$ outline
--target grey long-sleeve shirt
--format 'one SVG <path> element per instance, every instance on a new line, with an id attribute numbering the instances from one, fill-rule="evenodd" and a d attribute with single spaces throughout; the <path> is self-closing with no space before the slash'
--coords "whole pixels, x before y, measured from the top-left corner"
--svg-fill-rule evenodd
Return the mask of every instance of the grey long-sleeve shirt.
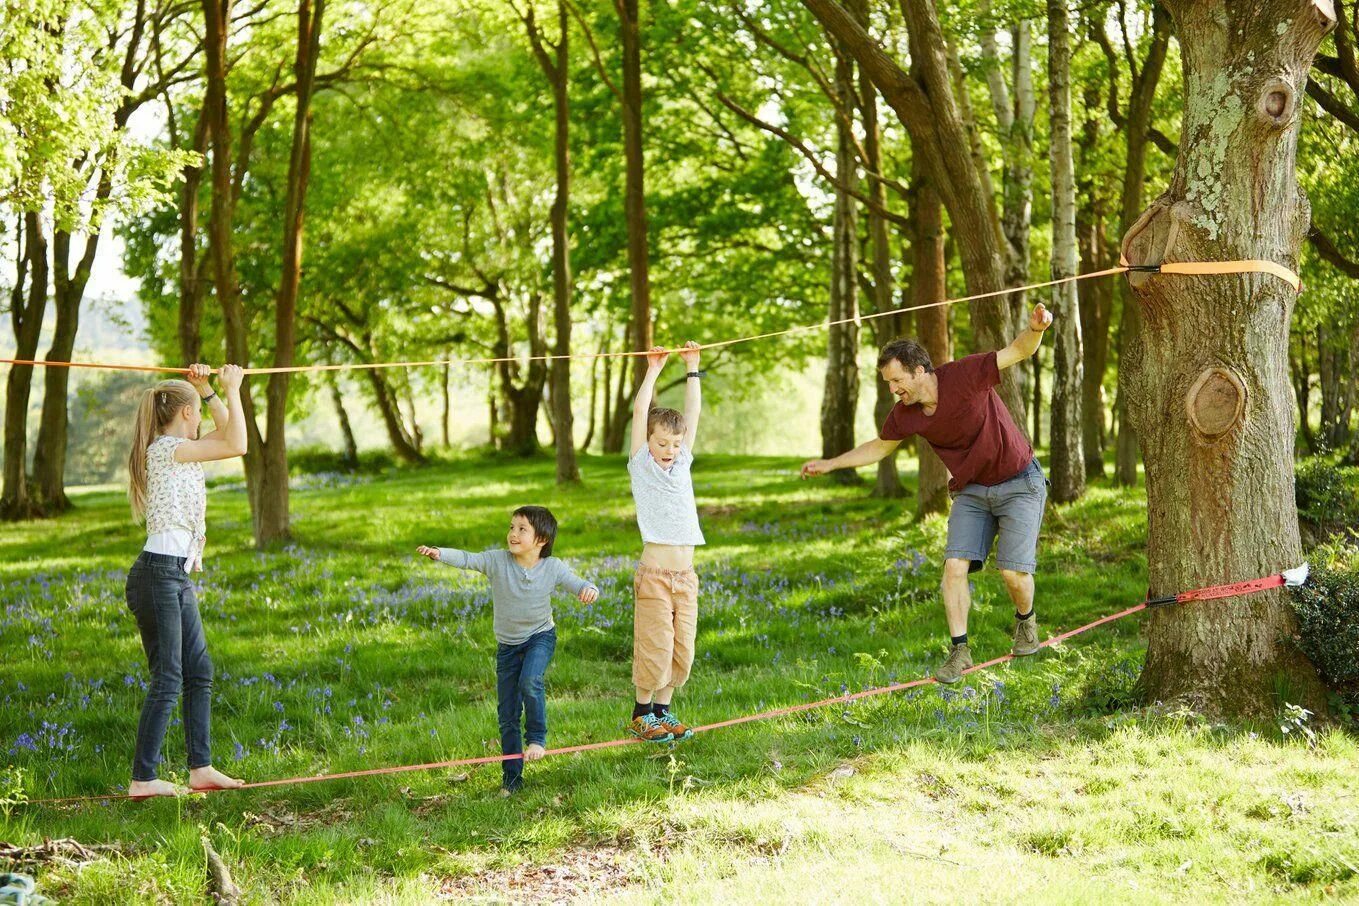
<path id="1" fill-rule="evenodd" d="M 598 587 L 573 573 L 565 562 L 555 557 L 542 558 L 534 567 L 526 569 L 520 566 L 509 551 L 501 549 L 475 553 L 449 548 L 439 548 L 439 562 L 453 567 L 481 572 L 489 578 L 492 590 L 494 635 L 499 643 L 510 645 L 521 644 L 535 634 L 554 627 L 550 596 L 555 589 L 562 588 L 574 595 L 579 595 L 585 588 Z"/>

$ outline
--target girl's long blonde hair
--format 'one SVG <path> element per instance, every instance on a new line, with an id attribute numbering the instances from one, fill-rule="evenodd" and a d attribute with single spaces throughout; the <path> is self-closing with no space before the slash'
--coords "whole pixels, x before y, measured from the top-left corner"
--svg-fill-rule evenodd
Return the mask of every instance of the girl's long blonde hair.
<path id="1" fill-rule="evenodd" d="M 129 498 L 134 521 L 140 523 L 144 519 L 147 489 L 147 450 L 150 445 L 174 419 L 176 415 L 184 406 L 200 406 L 200 398 L 194 387 L 186 381 L 174 379 L 163 381 L 144 391 L 136 413 L 131 448 L 128 460 L 129 486 Z"/>

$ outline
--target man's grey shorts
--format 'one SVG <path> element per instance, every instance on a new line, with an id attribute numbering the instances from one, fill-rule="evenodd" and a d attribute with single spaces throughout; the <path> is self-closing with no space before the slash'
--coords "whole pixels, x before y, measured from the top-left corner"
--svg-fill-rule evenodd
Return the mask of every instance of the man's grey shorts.
<path id="1" fill-rule="evenodd" d="M 1046 502 L 1048 483 L 1036 459 L 1015 477 L 993 486 L 969 484 L 953 496 L 949 519 L 946 558 L 971 560 L 970 572 L 981 570 L 993 545 L 996 541 L 996 565 L 1001 569 L 1027 573 L 1036 572 L 1037 544 Z"/>

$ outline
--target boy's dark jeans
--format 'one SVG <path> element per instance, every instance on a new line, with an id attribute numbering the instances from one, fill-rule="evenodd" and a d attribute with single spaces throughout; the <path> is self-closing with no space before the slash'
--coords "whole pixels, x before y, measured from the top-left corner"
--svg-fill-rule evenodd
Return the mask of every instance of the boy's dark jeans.
<path id="1" fill-rule="evenodd" d="M 497 644 L 497 678 L 498 712 L 502 754 L 519 754 L 524 750 L 520 727 L 521 713 L 524 717 L 527 744 L 547 745 L 547 725 L 544 675 L 555 650 L 556 633 L 554 628 L 537 633 L 518 645 Z M 511 759 L 502 762 L 503 787 L 512 791 L 522 785 L 523 759 Z"/>
<path id="2" fill-rule="evenodd" d="M 142 552 L 130 571 L 125 586 L 127 604 L 136 619 L 151 676 L 149 690 L 142 709 L 138 728 L 132 775 L 136 781 L 155 781 L 162 744 L 176 701 L 182 693 L 182 715 L 190 770 L 210 765 L 210 721 L 213 672 L 192 583 L 183 568 L 184 558 Z"/>

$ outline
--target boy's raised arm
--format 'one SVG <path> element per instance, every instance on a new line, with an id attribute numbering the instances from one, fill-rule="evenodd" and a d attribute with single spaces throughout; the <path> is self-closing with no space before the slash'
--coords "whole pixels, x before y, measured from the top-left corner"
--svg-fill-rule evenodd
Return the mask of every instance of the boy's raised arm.
<path id="1" fill-rule="evenodd" d="M 687 376 L 684 414 L 685 428 L 684 445 L 692 455 L 695 445 L 697 428 L 701 412 L 701 378 L 696 376 Z M 692 375 L 698 372 L 700 356 L 699 344 L 692 340 L 687 342 L 680 354 L 686 368 L 686 375 Z"/>
<path id="2" fill-rule="evenodd" d="M 647 422 L 654 395 L 655 385 L 661 371 L 669 356 L 664 347 L 656 346 L 647 355 L 648 369 L 639 387 L 637 395 L 634 401 L 631 434 L 630 458 L 647 442 Z"/>

